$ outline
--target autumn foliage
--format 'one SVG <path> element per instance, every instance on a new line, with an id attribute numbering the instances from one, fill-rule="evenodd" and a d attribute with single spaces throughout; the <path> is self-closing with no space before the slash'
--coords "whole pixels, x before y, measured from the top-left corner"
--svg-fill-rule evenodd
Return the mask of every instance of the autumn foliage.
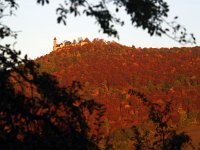
<path id="1" fill-rule="evenodd" d="M 84 91 L 89 98 L 93 98 L 106 106 L 106 112 L 104 117 L 107 134 L 118 128 L 125 128 L 130 127 L 134 124 L 138 124 L 147 119 L 148 117 L 148 111 L 137 97 L 128 95 L 128 90 L 133 89 L 143 93 L 152 101 L 159 104 L 163 104 L 167 101 L 172 100 L 172 110 L 170 111 L 171 119 L 170 124 L 177 126 L 184 126 L 192 123 L 196 124 L 200 118 L 200 111 L 199 113 L 200 104 L 199 100 L 200 94 L 200 47 L 186 48 L 162 48 L 158 49 L 154 48 L 139 48 L 123 46 L 115 42 L 107 42 L 101 39 L 96 39 L 83 46 L 70 46 L 54 51 L 47 55 L 41 57 L 35 60 L 41 65 L 40 71 L 45 71 L 57 77 L 60 87 L 69 85 L 74 81 L 80 81 L 84 86 Z"/>

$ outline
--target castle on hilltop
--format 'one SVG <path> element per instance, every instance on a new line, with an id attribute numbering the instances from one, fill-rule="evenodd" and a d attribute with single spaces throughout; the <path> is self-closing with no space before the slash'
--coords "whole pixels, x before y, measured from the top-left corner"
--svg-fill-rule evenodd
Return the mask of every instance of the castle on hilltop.
<path id="1" fill-rule="evenodd" d="M 53 43 L 53 51 L 58 50 L 60 48 L 71 46 L 82 46 L 88 43 L 87 41 L 81 40 L 77 43 L 74 39 L 74 42 L 66 41 L 62 42 L 64 43 L 57 44 L 57 40 L 55 36 L 54 38 Z"/>

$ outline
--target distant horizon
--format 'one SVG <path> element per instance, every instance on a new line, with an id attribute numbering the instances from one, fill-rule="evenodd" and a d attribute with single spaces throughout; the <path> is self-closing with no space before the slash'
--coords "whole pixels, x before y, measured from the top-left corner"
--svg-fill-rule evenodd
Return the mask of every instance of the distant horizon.
<path id="1" fill-rule="evenodd" d="M 62 39 L 58 39 L 56 36 L 52 38 L 52 42 L 54 38 L 56 38 L 58 43 L 60 43 L 60 44 L 65 42 L 66 41 L 74 42 L 72 41 L 76 40 L 76 42 L 79 42 L 79 39 L 82 39 L 84 41 L 86 39 L 87 39 L 91 42 L 95 39 L 104 40 L 106 42 L 115 42 L 121 45 L 127 46 L 130 47 L 135 46 L 137 48 L 159 48 L 157 49 L 162 48 L 172 48 L 176 47 L 178 48 L 182 48 L 187 47 L 185 48 L 192 47 L 200 47 L 200 45 L 181 45 L 181 44 L 178 46 L 164 47 L 160 46 L 162 47 L 146 47 L 138 46 L 138 47 L 133 44 L 132 45 L 128 45 L 120 43 L 120 41 L 114 40 L 108 40 L 101 38 L 96 37 L 92 39 L 90 39 L 87 37 L 84 38 L 80 37 L 70 40 L 64 39 L 60 40 Z M 53 46 L 53 41 L 52 43 L 52 48 Z"/>
<path id="2" fill-rule="evenodd" d="M 140 47 L 140 46 L 138 47 L 134 45 L 129 45 L 121 44 L 120 42 L 113 40 L 107 40 L 100 38 L 96 38 L 90 39 L 86 37 L 87 38 L 78 37 L 77 39 L 69 40 L 59 40 L 56 36 L 57 41 L 58 39 L 57 44 L 65 43 L 64 42 L 64 41 L 68 41 L 73 42 L 73 40 L 76 40 L 78 43 L 78 39 L 81 38 L 83 39 L 81 40 L 85 40 L 86 38 L 89 39 L 90 42 L 93 42 L 94 39 L 104 40 L 106 42 L 116 42 L 116 43 L 121 45 L 124 46 L 131 47 L 133 46 L 137 49 L 146 49 L 144 48 L 149 49 L 151 48 L 156 49 L 162 49 L 162 48 L 166 49 L 181 48 L 179 49 L 184 48 L 191 48 L 200 47 L 200 45 L 186 46 L 180 46 L 164 47 Z M 36 59 L 49 54 L 54 51 L 53 48 L 53 39 L 56 37 L 52 38 L 52 49 L 49 51 L 50 52 L 43 55 L 38 56 L 34 58 L 31 59 Z M 56 49 L 55 51 L 57 51 Z"/>
<path id="3" fill-rule="evenodd" d="M 135 27 L 130 23 L 129 18 L 124 12 L 120 14 L 126 22 L 125 26 L 116 26 L 119 33 L 120 39 L 109 37 L 101 32 L 98 32 L 99 28 L 94 19 L 84 16 L 76 18 L 70 15 L 67 19 L 67 26 L 57 24 L 56 18 L 57 18 L 55 11 L 58 6 L 58 3 L 63 1 L 56 2 L 54 1 L 50 1 L 50 5 L 43 6 L 37 5 L 35 0 L 30 1 L 19 1 L 19 8 L 16 12 L 16 16 L 8 17 L 3 19 L 3 23 L 11 27 L 12 30 L 19 31 L 17 40 L 8 38 L 5 43 L 9 43 L 11 44 L 16 42 L 15 47 L 16 50 L 21 50 L 23 55 L 28 53 L 28 57 L 33 59 L 41 56 L 47 54 L 52 51 L 53 43 L 53 39 L 56 35 L 58 42 L 65 40 L 73 41 L 73 39 L 77 39 L 78 37 L 87 38 L 91 41 L 95 38 L 103 39 L 107 41 L 115 41 L 123 45 L 130 46 L 134 45 L 135 47 L 148 48 L 158 48 L 165 47 L 163 48 L 182 47 L 192 47 L 200 45 L 200 21 L 198 19 L 200 12 L 199 5 L 200 7 L 200 0 L 177 0 L 175 1 L 171 0 L 167 0 L 170 7 L 169 18 L 167 19 L 171 20 L 175 16 L 179 17 L 177 21 L 181 24 L 187 29 L 188 33 L 194 33 L 197 40 L 197 45 L 182 45 L 163 35 L 162 37 L 155 36 L 151 37 L 146 31 Z"/>

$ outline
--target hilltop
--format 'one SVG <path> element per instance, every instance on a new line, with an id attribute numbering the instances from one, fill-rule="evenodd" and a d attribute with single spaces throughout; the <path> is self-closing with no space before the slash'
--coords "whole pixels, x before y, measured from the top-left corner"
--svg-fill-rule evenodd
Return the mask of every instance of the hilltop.
<path id="1" fill-rule="evenodd" d="M 60 87 L 70 85 L 73 80 L 80 81 L 84 87 L 84 91 L 88 98 L 93 98 L 100 103 L 105 104 L 106 108 L 105 120 L 109 131 L 119 128 L 126 128 L 141 122 L 146 118 L 146 111 L 141 102 L 135 97 L 128 94 L 128 89 L 133 89 L 144 93 L 147 98 L 154 102 L 163 103 L 166 101 L 172 100 L 173 111 L 171 112 L 172 120 L 172 124 L 177 124 L 180 126 L 186 126 L 190 124 L 196 124 L 200 119 L 200 111 L 199 113 L 200 104 L 199 100 L 200 94 L 200 47 L 186 48 L 142 48 L 129 47 L 113 42 L 108 42 L 101 39 L 95 39 L 91 42 L 89 41 L 84 45 L 79 45 L 63 47 L 51 52 L 51 53 L 36 59 L 36 60 L 40 65 L 40 72 L 45 71 L 57 77 Z"/>

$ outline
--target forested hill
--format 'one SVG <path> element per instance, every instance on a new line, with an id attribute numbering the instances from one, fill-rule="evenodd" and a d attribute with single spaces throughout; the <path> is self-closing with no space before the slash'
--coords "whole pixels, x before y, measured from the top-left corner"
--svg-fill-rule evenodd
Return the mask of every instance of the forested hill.
<path id="1" fill-rule="evenodd" d="M 100 39 L 96 39 L 82 46 L 70 46 L 59 49 L 37 59 L 35 60 L 41 65 L 40 70 L 50 73 L 56 76 L 59 82 L 60 86 L 64 86 L 69 85 L 73 80 L 80 81 L 84 86 L 85 92 L 89 98 L 92 98 L 106 105 L 106 115 L 105 119 L 112 128 L 131 126 L 131 124 L 141 122 L 145 117 L 145 110 L 140 102 L 136 98 L 129 95 L 127 90 L 133 89 L 143 93 L 152 101 L 159 102 L 163 102 L 167 100 L 172 100 L 173 111 L 171 113 L 174 122 L 178 123 L 180 125 L 186 125 L 190 123 L 196 123 L 200 118 L 200 99 L 200 47 L 186 48 L 162 48 L 158 49 L 154 48 L 139 48 L 123 46 L 115 42 L 106 42 Z"/>

